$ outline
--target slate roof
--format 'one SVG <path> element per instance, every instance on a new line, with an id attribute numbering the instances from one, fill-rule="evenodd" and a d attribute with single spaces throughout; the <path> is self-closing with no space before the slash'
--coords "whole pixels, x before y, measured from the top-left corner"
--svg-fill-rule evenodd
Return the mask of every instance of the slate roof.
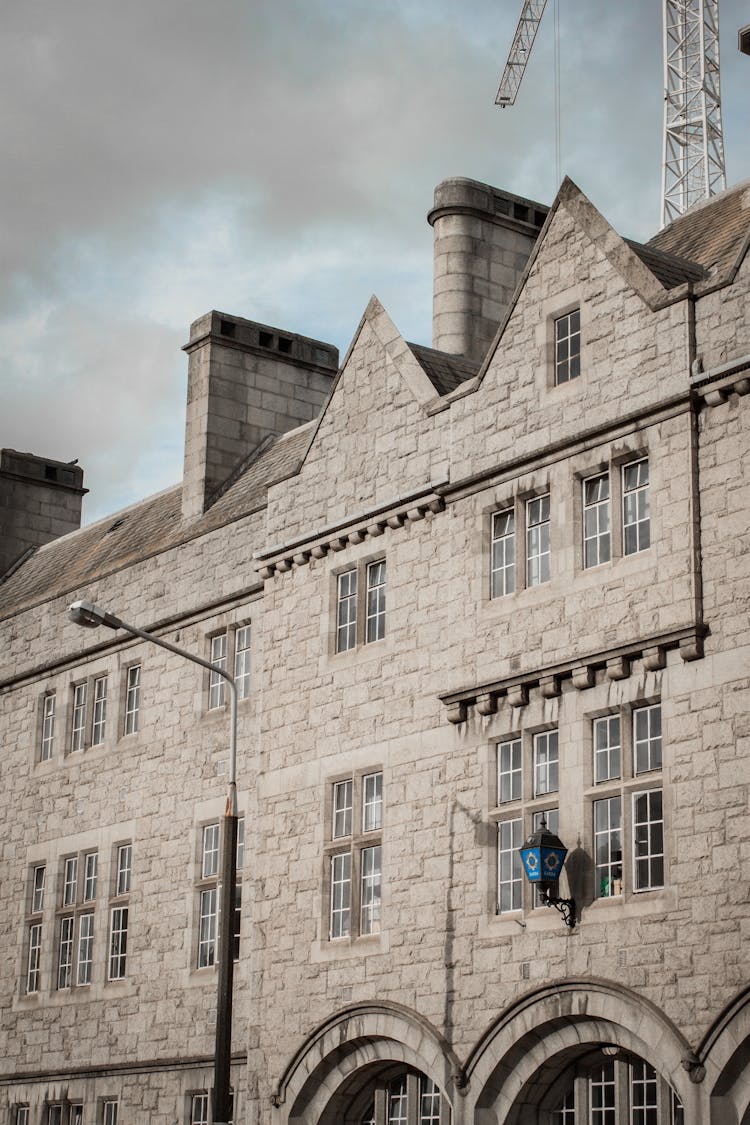
<path id="1" fill-rule="evenodd" d="M 408 343 L 410 349 L 430 380 L 438 395 L 442 396 L 449 393 L 462 383 L 474 377 L 478 372 L 480 367 L 479 363 L 462 356 L 453 355 L 420 345 Z"/>
<path id="2" fill-rule="evenodd" d="M 182 521 L 182 485 L 175 486 L 95 523 L 57 539 L 40 548 L 4 581 L 0 577 L 0 618 L 82 586 L 89 581 L 164 551 L 259 510 L 265 506 L 268 487 L 295 472 L 309 441 L 311 422 L 277 439 L 213 505 L 202 517 L 189 523 Z"/>
<path id="3" fill-rule="evenodd" d="M 674 221 L 649 240 L 648 247 L 698 264 L 715 275 L 734 270 L 746 246 L 750 222 L 750 179 L 695 206 Z"/>
<path id="4" fill-rule="evenodd" d="M 707 271 L 703 266 L 693 262 L 657 249 L 650 245 L 644 245 L 626 238 L 627 243 L 646 266 L 658 279 L 667 291 L 687 281 L 698 281 L 707 276 Z"/>

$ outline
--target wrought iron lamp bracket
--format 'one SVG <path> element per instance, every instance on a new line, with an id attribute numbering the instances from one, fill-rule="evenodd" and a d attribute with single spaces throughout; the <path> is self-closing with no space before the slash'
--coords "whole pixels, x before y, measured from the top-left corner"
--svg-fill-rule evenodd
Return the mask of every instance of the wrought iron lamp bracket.
<path id="1" fill-rule="evenodd" d="M 552 895 L 548 891 L 543 885 L 540 889 L 540 897 L 543 904 L 549 907 L 553 907 L 561 913 L 563 917 L 564 924 L 571 928 L 575 927 L 577 921 L 575 900 L 571 898 L 569 899 L 562 899 Z"/>

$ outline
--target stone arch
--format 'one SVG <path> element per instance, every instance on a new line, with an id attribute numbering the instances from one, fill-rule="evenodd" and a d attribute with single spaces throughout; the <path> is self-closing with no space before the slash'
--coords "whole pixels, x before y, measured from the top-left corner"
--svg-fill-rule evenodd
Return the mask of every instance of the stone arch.
<path id="1" fill-rule="evenodd" d="M 750 986 L 738 994 L 734 999 L 721 1013 L 709 1030 L 698 1048 L 697 1055 L 706 1072 L 704 1083 L 708 1090 L 710 1101 L 711 1125 L 750 1125 Z"/>
<path id="2" fill-rule="evenodd" d="M 698 1093 L 688 1076 L 688 1063 L 695 1058 L 687 1041 L 659 1009 L 632 991 L 612 982 L 596 980 L 568 981 L 548 985 L 521 998 L 489 1027 L 469 1056 L 464 1070 L 477 1125 L 519 1125 L 527 1120 L 537 1120 L 537 1110 L 546 1105 L 551 1086 L 577 1061 L 608 1043 L 649 1062 L 676 1091 L 685 1108 L 688 1121 L 697 1120 Z"/>
<path id="3" fill-rule="evenodd" d="M 393 1003 L 374 1002 L 348 1006 L 332 1016 L 310 1034 L 287 1065 L 279 1081 L 273 1100 L 280 1113 L 277 1120 L 313 1125 L 335 1115 L 341 1100 L 356 1097 L 358 1088 L 374 1073 L 395 1064 L 411 1067 L 433 1080 L 453 1105 L 461 1068 L 455 1055 L 431 1023 L 410 1009 Z"/>

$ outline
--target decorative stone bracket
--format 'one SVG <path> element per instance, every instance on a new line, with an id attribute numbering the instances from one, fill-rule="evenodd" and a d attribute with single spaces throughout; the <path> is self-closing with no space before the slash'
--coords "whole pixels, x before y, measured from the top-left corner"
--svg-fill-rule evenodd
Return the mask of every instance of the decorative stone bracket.
<path id="1" fill-rule="evenodd" d="M 560 663 L 534 672 L 524 673 L 458 691 L 442 694 L 440 698 L 446 708 L 448 722 L 458 726 L 467 720 L 469 706 L 473 706 L 478 715 L 489 716 L 497 712 L 501 700 L 505 699 L 510 708 L 519 708 L 528 705 L 530 689 L 538 689 L 543 698 L 553 698 L 561 694 L 563 680 L 569 679 L 577 690 L 585 690 L 594 686 L 597 680 L 597 672 L 603 671 L 607 679 L 613 681 L 625 679 L 630 675 L 633 660 L 640 658 L 647 672 L 665 668 L 667 651 L 678 649 L 683 660 L 687 662 L 703 658 L 703 639 L 709 630 L 701 625 L 645 639 L 602 652 L 592 654 L 582 659 Z"/>
<path id="2" fill-rule="evenodd" d="M 259 577 L 265 581 L 277 573 L 285 573 L 293 568 L 307 565 L 311 559 L 323 559 L 328 553 L 343 551 L 350 543 L 355 545 L 384 534 L 387 528 L 394 530 L 408 524 L 431 518 L 445 509 L 445 499 L 435 491 L 448 481 L 438 481 L 425 488 L 396 499 L 388 504 L 373 508 L 333 525 L 323 528 L 317 533 L 256 554 Z"/>

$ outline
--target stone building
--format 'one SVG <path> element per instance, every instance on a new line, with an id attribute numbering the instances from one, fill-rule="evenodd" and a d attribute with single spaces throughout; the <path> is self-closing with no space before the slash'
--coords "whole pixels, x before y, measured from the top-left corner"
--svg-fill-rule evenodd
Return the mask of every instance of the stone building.
<path id="1" fill-rule="evenodd" d="M 569 179 L 549 209 L 467 179 L 440 184 L 430 216 L 435 238 L 434 349 L 407 343 L 373 297 L 340 369 L 332 346 L 215 312 L 191 327 L 184 484 L 32 551 L 0 584 L 0 715 L 3 755 L 0 1122 L 15 1125 L 201 1125 L 208 1120 L 216 988 L 217 827 L 223 810 L 229 716 L 220 678 L 123 632 L 83 632 L 67 618 L 67 605 L 83 597 L 235 673 L 239 694 L 240 903 L 235 944 L 234 1121 L 270 1125 L 570 1125 L 739 1125 L 750 1121 L 750 996 L 748 975 L 750 826 L 749 599 L 750 186 L 740 185 L 683 216 L 645 245 L 622 239 Z M 577 905 L 573 927 L 525 881 L 516 849 L 543 818 L 569 849 L 558 893 Z"/>

